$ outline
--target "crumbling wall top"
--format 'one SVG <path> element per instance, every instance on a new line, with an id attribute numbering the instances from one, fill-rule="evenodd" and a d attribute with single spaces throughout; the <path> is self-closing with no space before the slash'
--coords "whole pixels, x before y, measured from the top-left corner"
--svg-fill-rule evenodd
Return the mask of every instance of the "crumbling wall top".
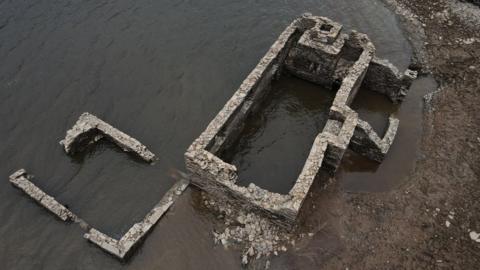
<path id="1" fill-rule="evenodd" d="M 105 137 L 109 139 L 125 151 L 134 153 L 147 162 L 153 162 L 155 159 L 155 155 L 137 140 L 133 138 L 93 115 L 85 111 L 79 118 L 73 127 L 67 131 L 65 138 L 60 143 L 68 154 L 72 154 L 83 150 L 84 147 L 88 145 L 96 142 L 102 138 Z"/>
<path id="2" fill-rule="evenodd" d="M 410 85 L 412 76 L 408 71 L 402 76 L 394 69 L 380 61 L 375 61 L 375 47 L 367 35 L 353 31 L 348 35 L 341 32 L 343 26 L 327 18 L 305 14 L 293 22 L 286 28 L 261 60 L 222 109 L 210 123 L 206 129 L 191 145 L 185 153 L 185 161 L 193 183 L 208 192 L 229 199 L 243 201 L 242 207 L 257 209 L 272 216 L 278 221 L 280 216 L 288 223 L 294 221 L 313 183 L 322 168 L 333 174 L 337 168 L 345 152 L 351 145 L 369 158 L 379 161 L 383 159 L 393 141 L 398 125 L 398 119 L 391 115 L 387 133 L 381 138 L 370 128 L 369 124 L 359 119 L 358 114 L 349 107 L 367 76 L 372 85 L 381 87 L 377 91 L 393 98 L 402 98 L 404 89 Z M 242 127 L 247 115 L 252 113 L 252 104 L 262 102 L 252 97 L 264 96 L 269 92 L 271 81 L 278 77 L 283 69 L 293 75 L 337 92 L 331 107 L 327 124 L 314 140 L 310 153 L 298 178 L 288 194 L 279 194 L 262 189 L 252 183 L 247 187 L 237 185 L 238 174 L 235 166 L 224 161 L 217 155 L 225 142 L 232 141 Z M 393 82 L 393 89 L 387 88 L 388 82 Z M 373 61 L 374 67 L 369 69 Z"/>

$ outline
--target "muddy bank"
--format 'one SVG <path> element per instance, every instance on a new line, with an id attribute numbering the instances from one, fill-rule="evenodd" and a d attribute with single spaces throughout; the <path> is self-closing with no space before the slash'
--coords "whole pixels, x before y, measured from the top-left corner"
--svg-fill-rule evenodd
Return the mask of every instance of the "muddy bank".
<path id="1" fill-rule="evenodd" d="M 480 100 L 479 86 L 480 82 L 480 54 L 479 25 L 458 16 L 452 9 L 452 1 L 416 1 L 400 0 L 399 4 L 421 24 L 425 34 L 425 63 L 424 70 L 430 70 L 439 84 L 439 90 L 428 99 L 430 103 L 424 113 L 423 136 L 421 142 L 421 154 L 412 173 L 403 185 L 390 192 L 363 194 L 342 192 L 341 184 L 332 184 L 326 191 L 316 190 L 312 199 L 310 217 L 306 219 L 302 229 L 316 234 L 301 243 L 295 251 L 271 263 L 274 269 L 478 269 L 480 262 L 480 244 L 478 238 L 480 227 L 480 192 L 479 186 L 480 162 L 478 154 L 480 149 L 480 115 L 477 111 Z"/>

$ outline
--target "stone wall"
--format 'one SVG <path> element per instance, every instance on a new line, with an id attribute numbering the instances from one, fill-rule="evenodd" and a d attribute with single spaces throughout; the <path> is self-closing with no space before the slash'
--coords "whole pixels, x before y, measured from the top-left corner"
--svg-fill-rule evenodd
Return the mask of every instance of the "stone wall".
<path id="1" fill-rule="evenodd" d="M 386 95 L 394 102 L 401 101 L 416 74 L 408 70 L 402 75 L 388 62 L 375 58 L 375 48 L 366 35 L 353 31 L 349 35 L 341 33 L 342 26 L 326 18 L 306 14 L 291 23 L 283 32 L 235 93 L 204 131 L 191 145 L 185 154 L 185 162 L 193 184 L 210 193 L 244 209 L 263 213 L 279 224 L 288 228 L 293 228 L 300 209 L 312 185 L 322 169 L 334 174 L 349 146 L 355 151 L 379 162 L 383 159 L 393 141 L 398 125 L 398 119 L 390 116 L 390 126 L 382 139 L 376 134 L 368 123 L 358 118 L 358 114 L 349 107 L 364 81 L 372 89 Z M 328 120 L 323 130 L 316 137 L 304 166 L 294 185 L 288 194 L 277 194 L 261 188 L 252 183 L 247 187 L 237 185 L 238 176 L 236 166 L 223 161 L 220 157 L 238 137 L 243 128 L 245 119 L 258 108 L 270 90 L 271 81 L 277 78 L 281 72 L 286 72 L 337 92 L 330 111 Z"/>
<path id="2" fill-rule="evenodd" d="M 185 190 L 189 183 L 187 180 L 180 180 L 170 189 L 154 207 L 144 218 L 143 220 L 135 224 L 122 236 L 120 240 L 117 240 L 101 232 L 94 228 L 89 229 L 87 233 L 84 234 L 84 238 L 88 240 L 104 250 L 120 259 L 124 259 L 130 255 L 134 247 L 139 244 L 158 221 L 167 211 L 178 197 Z"/>
<path id="3" fill-rule="evenodd" d="M 288 71 L 296 76 L 312 82 L 318 83 L 327 87 L 333 83 L 334 75 L 337 64 L 340 59 L 340 54 L 345 42 L 345 35 L 339 36 L 343 26 L 324 17 L 316 17 L 315 26 L 306 30 L 300 39 L 290 51 L 288 57 L 285 62 L 285 66 Z"/>
<path id="4" fill-rule="evenodd" d="M 89 113 L 85 112 L 79 118 L 73 127 L 67 131 L 65 138 L 59 143 L 63 146 L 66 153 L 71 154 L 83 151 L 85 147 L 96 142 L 105 137 L 114 143 L 126 152 L 131 152 L 148 162 L 153 162 L 155 159 L 155 155 L 137 140 L 124 133 L 97 117 Z"/>
<path id="5" fill-rule="evenodd" d="M 86 222 L 74 214 L 51 196 L 47 194 L 30 181 L 33 176 L 28 174 L 24 169 L 20 169 L 12 174 L 8 179 L 12 184 L 24 192 L 36 202 L 64 221 L 72 221 L 79 225 L 85 232 L 84 237 L 104 250 L 120 259 L 125 259 L 144 238 L 153 227 L 173 204 L 190 183 L 185 179 L 178 180 L 145 217 L 139 222 L 134 224 L 121 239 L 117 240 L 93 228 Z M 155 159 L 155 155 L 151 152 L 140 142 L 115 128 L 91 114 L 87 113 L 83 113 L 73 127 L 67 131 L 65 139 L 61 141 L 67 154 L 72 154 L 84 150 L 86 146 L 96 142 L 105 136 L 120 147 L 125 151 L 134 153 L 147 162 L 151 162 Z"/>
<path id="6" fill-rule="evenodd" d="M 76 219 L 75 215 L 63 205 L 35 185 L 30 180 L 34 176 L 27 174 L 26 169 L 20 169 L 12 174 L 9 178 L 10 183 L 16 187 L 21 190 L 37 203 L 42 206 L 48 210 L 56 216 L 63 221 L 71 221 Z"/>
<path id="7" fill-rule="evenodd" d="M 392 102 L 397 103 L 402 102 L 408 92 L 410 85 L 417 76 L 417 72 L 407 69 L 403 74 L 399 72 L 397 68 L 387 60 L 374 57 L 370 64 L 370 66 L 366 75 L 364 82 L 368 88 L 372 90 L 387 96 Z"/>

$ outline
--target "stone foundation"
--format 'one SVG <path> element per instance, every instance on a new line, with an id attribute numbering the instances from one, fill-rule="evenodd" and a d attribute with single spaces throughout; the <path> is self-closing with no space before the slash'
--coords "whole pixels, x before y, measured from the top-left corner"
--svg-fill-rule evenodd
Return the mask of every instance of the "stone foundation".
<path id="1" fill-rule="evenodd" d="M 153 227 L 172 205 L 175 201 L 183 192 L 190 183 L 186 180 L 182 179 L 176 182 L 173 186 L 144 218 L 143 220 L 135 224 L 122 236 L 119 241 L 93 228 L 80 218 L 69 210 L 63 205 L 57 201 L 51 196 L 47 194 L 30 181 L 33 176 L 28 174 L 23 168 L 14 173 L 9 177 L 9 181 L 16 187 L 24 192 L 37 203 L 45 208 L 55 215 L 63 221 L 72 221 L 78 224 L 83 229 L 88 232 L 84 234 L 84 238 L 95 244 L 104 250 L 120 259 L 125 259 L 144 238 Z"/>
<path id="2" fill-rule="evenodd" d="M 417 77 L 417 72 L 407 69 L 404 73 L 400 73 L 396 67 L 387 60 L 374 57 L 370 64 L 369 69 L 365 78 L 364 82 L 368 88 L 387 96 L 392 102 L 397 103 L 402 102 L 408 92 L 411 82 Z"/>
<path id="3" fill-rule="evenodd" d="M 408 70 L 401 75 L 396 68 L 387 61 L 375 58 L 375 48 L 366 35 L 353 31 L 349 34 L 342 33 L 342 26 L 326 18 L 306 14 L 291 23 L 283 32 L 234 94 L 204 131 L 191 145 L 185 153 L 185 162 L 193 184 L 214 195 L 246 209 L 256 211 L 267 215 L 280 225 L 290 228 L 294 225 L 300 209 L 313 183 L 322 169 L 334 175 L 348 147 L 378 162 L 382 161 L 394 139 L 399 122 L 394 116 L 390 116 L 390 124 L 386 133 L 382 138 L 376 134 L 368 123 L 358 118 L 358 114 L 349 107 L 363 83 L 371 89 L 387 96 L 395 103 L 403 100 L 411 83 L 416 76 L 416 72 Z M 238 174 L 235 166 L 224 161 L 219 157 L 236 141 L 244 126 L 244 122 L 248 116 L 255 113 L 263 100 L 271 90 L 271 82 L 280 76 L 283 71 L 337 92 L 329 114 L 329 119 L 323 130 L 316 137 L 304 166 L 295 184 L 288 194 L 277 194 L 261 188 L 252 183 L 247 187 L 237 185 Z"/>
<path id="4" fill-rule="evenodd" d="M 83 151 L 85 147 L 96 142 L 105 137 L 117 145 L 124 151 L 133 153 L 148 162 L 153 162 L 155 159 L 155 155 L 137 140 L 120 131 L 104 121 L 89 113 L 85 112 L 79 118 L 73 127 L 67 131 L 66 136 L 60 143 L 63 146 L 66 153 L 71 154 Z"/>
<path id="5" fill-rule="evenodd" d="M 59 218 L 63 221 L 72 221 L 76 219 L 76 215 L 75 215 L 63 205 L 57 201 L 51 196 L 47 194 L 31 182 L 30 180 L 34 176 L 27 174 L 26 169 L 21 169 L 10 175 L 9 180 L 13 185 L 27 194 L 31 198 L 36 202 L 48 210 Z"/>
<path id="6" fill-rule="evenodd" d="M 54 214 L 63 221 L 73 221 L 79 225 L 85 231 L 84 238 L 95 244 L 104 250 L 120 259 L 125 259 L 142 240 L 188 186 L 189 181 L 184 179 L 178 180 L 173 186 L 161 199 L 153 209 L 146 215 L 142 221 L 134 224 L 119 241 L 93 228 L 83 220 L 74 214 L 63 205 L 47 194 L 35 185 L 29 179 L 34 176 L 28 174 L 23 168 L 10 175 L 9 179 L 12 184 L 23 191 L 36 202 L 41 205 Z M 84 150 L 86 146 L 96 142 L 105 136 L 125 151 L 134 153 L 147 162 L 153 162 L 156 156 L 142 144 L 140 142 L 115 128 L 91 114 L 87 113 L 83 113 L 73 127 L 67 131 L 65 139 L 61 141 L 67 154 L 72 154 Z"/>
<path id="7" fill-rule="evenodd" d="M 88 231 L 84 236 L 84 238 L 95 244 L 107 252 L 121 259 L 125 259 L 131 252 L 134 246 L 138 245 L 141 241 L 159 220 L 163 216 L 178 197 L 185 190 L 189 183 L 187 180 L 180 180 L 172 187 L 146 216 L 141 222 L 136 223 L 122 236 L 120 240 L 117 240 L 93 228 Z"/>

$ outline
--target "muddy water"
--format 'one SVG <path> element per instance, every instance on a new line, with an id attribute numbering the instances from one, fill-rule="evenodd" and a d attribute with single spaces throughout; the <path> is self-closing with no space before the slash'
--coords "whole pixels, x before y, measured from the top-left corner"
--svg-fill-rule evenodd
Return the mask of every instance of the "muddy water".
<path id="1" fill-rule="evenodd" d="M 145 215 L 174 181 L 170 175 L 171 169 L 183 169 L 183 152 L 195 137 L 199 135 L 284 28 L 294 18 L 306 11 L 326 16 L 369 34 L 376 44 L 380 55 L 388 58 L 403 68 L 407 67 L 411 51 L 392 14 L 379 3 L 372 0 L 284 1 L 105 1 L 15 1 L 5 0 L 0 2 L 0 178 L 0 261 L 1 269 L 240 269 L 238 253 L 214 246 L 211 237 L 211 220 L 197 209 L 189 191 L 159 224 L 131 260 L 124 265 L 82 239 L 82 232 L 76 225 L 64 225 L 12 187 L 7 180 L 9 174 L 22 166 L 36 176 L 34 182 L 62 202 L 92 225 L 113 236 L 119 237 L 136 221 Z M 64 154 L 58 142 L 80 114 L 85 111 L 93 113 L 146 144 L 161 159 L 152 166 L 140 162 L 108 143 L 103 143 L 83 156 L 71 158 Z"/>

